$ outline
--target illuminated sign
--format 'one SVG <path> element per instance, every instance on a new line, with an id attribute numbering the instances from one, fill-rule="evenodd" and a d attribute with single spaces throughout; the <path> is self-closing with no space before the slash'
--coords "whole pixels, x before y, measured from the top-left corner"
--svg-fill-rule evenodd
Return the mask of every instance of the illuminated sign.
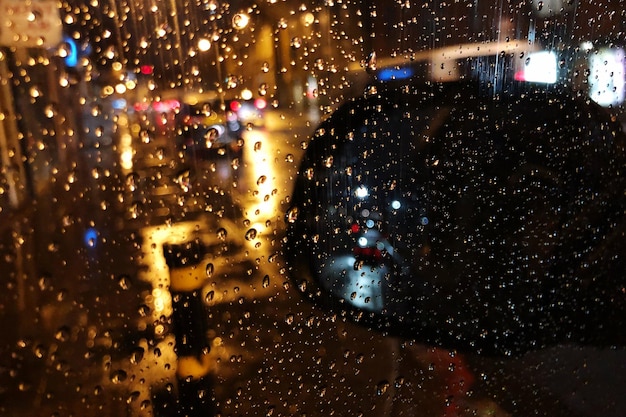
<path id="1" fill-rule="evenodd" d="M 525 61 L 521 70 L 516 72 L 515 79 L 519 81 L 552 84 L 557 82 L 557 57 L 555 53 L 551 51 L 542 51 L 530 53 Z"/>
<path id="2" fill-rule="evenodd" d="M 625 78 L 625 68 L 626 62 L 624 50 L 619 48 L 603 48 L 590 55 L 589 66 L 590 72 L 588 80 L 590 87 L 589 96 L 597 103 L 602 106 L 608 107 L 621 104 L 625 98 L 625 86 L 626 82 Z"/>

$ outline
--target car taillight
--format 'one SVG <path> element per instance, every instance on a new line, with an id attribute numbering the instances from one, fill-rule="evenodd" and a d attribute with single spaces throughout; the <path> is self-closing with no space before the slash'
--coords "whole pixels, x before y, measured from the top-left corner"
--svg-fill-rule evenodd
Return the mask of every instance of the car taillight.
<path id="1" fill-rule="evenodd" d="M 266 108 L 267 104 L 266 100 L 261 98 L 257 98 L 256 100 L 255 98 L 254 104 L 257 109 L 262 110 Z"/>
<path id="2" fill-rule="evenodd" d="M 232 101 L 231 103 L 230 101 L 230 109 L 234 112 L 238 112 L 242 106 L 240 102 L 236 101 Z"/>
<path id="3" fill-rule="evenodd" d="M 361 259 L 372 259 L 376 261 L 382 260 L 383 256 L 382 251 L 375 247 L 354 247 L 353 252 L 354 256 Z"/>

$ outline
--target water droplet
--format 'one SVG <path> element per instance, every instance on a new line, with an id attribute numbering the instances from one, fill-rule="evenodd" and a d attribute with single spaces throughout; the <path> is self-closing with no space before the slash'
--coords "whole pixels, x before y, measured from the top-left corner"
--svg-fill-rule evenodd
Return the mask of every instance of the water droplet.
<path id="1" fill-rule="evenodd" d="M 55 114 L 54 107 L 51 105 L 47 105 L 44 110 L 44 115 L 48 118 L 53 118 Z"/>
<path id="2" fill-rule="evenodd" d="M 294 37 L 291 42 L 291 46 L 296 49 L 300 48 L 302 45 L 302 41 L 300 37 Z"/>
<path id="3" fill-rule="evenodd" d="M 205 302 L 209 303 L 210 302 L 214 299 L 215 292 L 212 290 L 208 292 L 205 297 Z"/>
<path id="4" fill-rule="evenodd" d="M 126 184 L 127 188 L 131 191 L 136 191 L 139 180 L 139 176 L 137 173 L 133 172 L 129 173 L 126 177 Z"/>
<path id="5" fill-rule="evenodd" d="M 138 202 L 133 202 L 129 207 L 128 209 L 130 218 L 135 219 L 136 219 L 142 215 L 143 211 L 143 207 L 142 203 Z"/>
<path id="6" fill-rule="evenodd" d="M 270 283 L 270 279 L 269 275 L 265 275 L 263 278 L 263 284 L 262 282 L 263 288 L 265 288 L 269 287 Z"/>
<path id="7" fill-rule="evenodd" d="M 379 382 L 377 385 L 377 395 L 384 395 L 388 390 L 390 386 L 390 383 L 387 381 L 386 380 Z"/>
<path id="8" fill-rule="evenodd" d="M 219 228 L 216 233 L 218 239 L 222 240 L 223 242 L 227 237 L 228 234 L 225 228 Z"/>
<path id="9" fill-rule="evenodd" d="M 246 27 L 248 25 L 250 18 L 247 14 L 243 13 L 238 13 L 233 16 L 232 23 L 234 28 L 237 29 L 242 29 Z"/>
<path id="10" fill-rule="evenodd" d="M 248 230 L 245 235 L 245 239 L 249 241 L 254 240 L 257 236 L 257 230 L 253 228 L 252 228 Z"/>
<path id="11" fill-rule="evenodd" d="M 139 306 L 138 312 L 141 317 L 147 317 L 150 313 L 151 310 L 147 305 L 143 304 Z"/>
<path id="12" fill-rule="evenodd" d="M 373 85 L 368 85 L 365 90 L 365 96 L 372 96 L 377 94 L 378 92 L 377 86 L 372 84 Z"/>
<path id="13" fill-rule="evenodd" d="M 33 351 L 35 356 L 40 359 L 44 357 L 46 354 L 46 349 L 43 345 L 39 344 L 38 345 L 34 347 Z"/>
<path id="14" fill-rule="evenodd" d="M 144 130 L 142 130 L 139 134 L 139 136 L 141 140 L 141 142 L 147 144 L 151 142 L 151 138 L 148 131 Z"/>
<path id="15" fill-rule="evenodd" d="M 126 401 L 129 404 L 138 399 L 140 395 L 140 392 L 138 391 L 134 391 L 130 393 Z"/>
<path id="16" fill-rule="evenodd" d="M 260 185 L 266 182 L 267 178 L 265 175 L 261 175 L 257 180 L 257 185 Z"/>
<path id="17" fill-rule="evenodd" d="M 214 271 L 214 267 L 213 263 L 208 263 L 205 270 L 206 272 L 206 276 L 207 278 L 211 278 L 213 275 Z"/>
<path id="18" fill-rule="evenodd" d="M 55 339 L 56 339 L 61 342 L 65 342 L 69 340 L 70 339 L 71 331 L 69 327 L 67 326 L 63 326 L 59 328 L 55 334 Z"/>
<path id="19" fill-rule="evenodd" d="M 52 289 L 52 281 L 50 276 L 46 275 L 43 276 L 38 280 L 39 287 L 41 291 Z"/>
<path id="20" fill-rule="evenodd" d="M 113 384 L 119 384 L 125 381 L 127 377 L 127 374 L 125 370 L 119 369 L 111 374 L 111 380 Z"/>
<path id="21" fill-rule="evenodd" d="M 285 319 L 285 322 L 290 325 L 293 324 L 295 318 L 294 314 L 291 314 L 291 313 L 287 315 Z"/>
<path id="22" fill-rule="evenodd" d="M 118 285 L 124 290 L 129 290 L 132 284 L 130 277 L 127 275 L 121 275 L 118 280 Z"/>
<path id="23" fill-rule="evenodd" d="M 143 358 L 144 354 L 144 349 L 140 347 L 137 347 L 132 351 L 130 359 L 131 364 L 137 365 Z"/>
<path id="24" fill-rule="evenodd" d="M 364 264 L 364 261 L 362 260 L 356 260 L 353 265 L 353 269 L 356 271 L 361 270 Z"/>
<path id="25" fill-rule="evenodd" d="M 175 181 L 180 187 L 184 192 L 188 192 L 190 190 L 191 186 L 191 175 L 189 170 L 185 170 L 178 174 Z"/>
<path id="26" fill-rule="evenodd" d="M 41 92 L 39 88 L 36 86 L 34 86 L 30 88 L 30 96 L 34 98 L 37 98 L 41 96 Z"/>
<path id="27" fill-rule="evenodd" d="M 372 73 L 376 71 L 377 67 L 377 57 L 375 52 L 371 52 L 367 58 L 365 64 L 365 68 L 368 73 Z"/>
<path id="28" fill-rule="evenodd" d="M 69 173 L 67 177 L 67 183 L 69 184 L 73 184 L 77 179 L 77 173 L 74 171 L 73 171 Z"/>

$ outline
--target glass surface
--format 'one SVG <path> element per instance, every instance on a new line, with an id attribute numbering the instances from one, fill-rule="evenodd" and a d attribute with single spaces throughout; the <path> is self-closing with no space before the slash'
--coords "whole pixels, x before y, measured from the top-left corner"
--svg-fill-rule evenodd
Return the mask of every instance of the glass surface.
<path id="1" fill-rule="evenodd" d="M 626 377 L 625 180 L 626 8 L 623 0 L 434 1 L 326 1 L 2 0 L 0 34 L 0 398 L 1 416 L 402 416 L 626 416 Z"/>

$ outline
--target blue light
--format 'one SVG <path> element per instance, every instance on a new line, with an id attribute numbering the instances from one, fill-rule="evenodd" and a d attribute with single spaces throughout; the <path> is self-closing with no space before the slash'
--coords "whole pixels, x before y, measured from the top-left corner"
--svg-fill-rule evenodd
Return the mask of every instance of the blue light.
<path id="1" fill-rule="evenodd" d="M 98 233 L 95 228 L 90 228 L 85 231 L 84 238 L 84 242 L 86 246 L 90 248 L 94 248 L 97 244 Z"/>
<path id="2" fill-rule="evenodd" d="M 112 102 L 112 105 L 115 110 L 120 110 L 125 109 L 127 105 L 127 101 L 125 99 L 119 98 L 121 99 L 117 99 Z"/>
<path id="3" fill-rule="evenodd" d="M 378 77 L 381 81 L 398 80 L 409 78 L 413 75 L 413 69 L 405 67 L 403 68 L 387 68 L 383 69 L 378 73 Z"/>
<path id="4" fill-rule="evenodd" d="M 66 35 L 64 38 L 64 42 L 66 42 L 69 48 L 69 52 L 67 56 L 66 56 L 64 60 L 66 66 L 71 67 L 75 67 L 78 63 L 78 51 L 77 46 L 74 40 L 70 37 Z"/>

